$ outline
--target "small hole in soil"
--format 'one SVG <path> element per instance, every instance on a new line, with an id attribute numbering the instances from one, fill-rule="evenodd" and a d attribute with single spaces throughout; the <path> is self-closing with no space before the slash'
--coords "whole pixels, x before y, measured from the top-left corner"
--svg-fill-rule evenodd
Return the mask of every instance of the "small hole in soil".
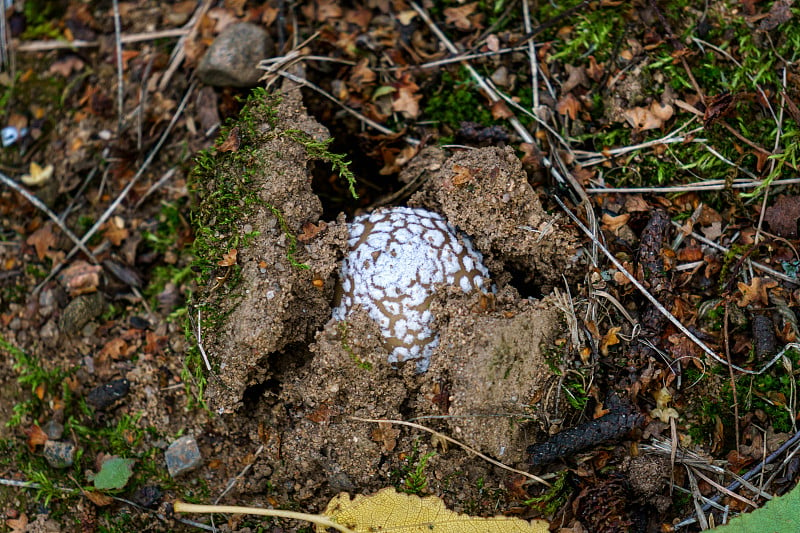
<path id="1" fill-rule="evenodd" d="M 530 272 L 517 269 L 512 266 L 508 266 L 507 270 L 512 276 L 511 285 L 516 288 L 522 298 L 533 298 L 538 299 L 542 297 L 541 287 L 535 283 L 535 276 L 531 276 Z"/>
<path id="2" fill-rule="evenodd" d="M 262 400 L 263 396 L 268 393 L 275 395 L 279 394 L 281 390 L 280 382 L 276 379 L 269 379 L 262 383 L 250 386 L 245 389 L 242 399 L 244 412 L 250 412 L 255 409 Z"/>

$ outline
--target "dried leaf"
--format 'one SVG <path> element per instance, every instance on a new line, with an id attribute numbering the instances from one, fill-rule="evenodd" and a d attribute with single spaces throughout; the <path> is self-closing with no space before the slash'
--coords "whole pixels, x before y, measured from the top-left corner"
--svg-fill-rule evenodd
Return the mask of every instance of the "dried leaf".
<path id="1" fill-rule="evenodd" d="M 619 344 L 620 341 L 617 334 L 621 329 L 621 327 L 611 327 L 608 331 L 603 337 L 600 344 L 600 349 L 603 356 L 608 356 L 608 347 L 614 345 Z"/>
<path id="2" fill-rule="evenodd" d="M 445 8 L 443 12 L 444 12 L 446 18 L 445 22 L 448 24 L 453 24 L 457 28 L 463 31 L 469 31 L 473 26 L 472 22 L 469 20 L 469 16 L 475 12 L 478 2 L 474 2 L 458 7 L 453 7 Z"/>
<path id="3" fill-rule="evenodd" d="M 114 246 L 120 246 L 124 240 L 128 238 L 129 232 L 125 227 L 125 223 L 123 217 L 116 216 L 111 218 L 105 223 L 100 228 L 103 233 L 104 237 L 108 239 Z"/>
<path id="4" fill-rule="evenodd" d="M 428 533 L 433 530 L 443 533 L 459 533 L 467 531 L 480 531 L 486 533 L 548 533 L 549 527 L 548 522 L 541 520 L 526 521 L 521 519 L 502 516 L 487 518 L 472 517 L 451 511 L 446 508 L 443 501 L 434 496 L 423 498 L 413 495 L 399 493 L 393 488 L 385 488 L 371 496 L 358 495 L 353 499 L 346 493 L 341 493 L 330 501 L 323 514 L 340 524 L 357 532 L 388 531 L 395 533 Z M 316 532 L 321 533 L 325 531 L 325 526 L 316 526 Z"/>
<path id="5" fill-rule="evenodd" d="M 70 55 L 58 60 L 52 64 L 48 70 L 48 74 L 59 74 L 65 78 L 69 77 L 72 72 L 80 71 L 84 68 L 85 64 L 78 56 Z"/>
<path id="6" fill-rule="evenodd" d="M 601 229 L 608 231 L 614 232 L 614 233 L 622 227 L 626 225 L 630 218 L 630 214 L 628 213 L 620 214 L 622 215 L 613 216 L 605 212 L 602 217 L 602 222 Z"/>
<path id="7" fill-rule="evenodd" d="M 380 421 L 377 428 L 372 432 L 372 438 L 374 441 L 382 443 L 385 451 L 390 452 L 396 448 L 397 438 L 400 434 L 399 430 L 394 428 L 390 422 Z"/>
<path id="8" fill-rule="evenodd" d="M 38 425 L 34 424 L 23 430 L 27 438 L 27 444 L 30 451 L 34 452 L 37 446 L 44 445 L 48 439 L 47 435 Z"/>
<path id="9" fill-rule="evenodd" d="M 471 169 L 462 165 L 454 164 L 452 168 L 454 173 L 452 180 L 453 185 L 458 186 L 464 185 L 473 179 L 474 175 Z"/>
<path id="10" fill-rule="evenodd" d="M 772 6 L 767 17 L 763 19 L 759 25 L 759 30 L 766 31 L 770 31 L 775 29 L 780 25 L 790 20 L 793 15 L 790 8 L 794 4 L 794 0 L 777 0 Z"/>
<path id="11" fill-rule="evenodd" d="M 800 196 L 780 196 L 774 204 L 774 205 L 766 209 L 764 220 L 768 224 L 771 231 L 782 237 L 787 238 L 794 239 L 798 237 L 798 221 L 800 221 Z"/>
<path id="12" fill-rule="evenodd" d="M 776 287 L 778 284 L 777 282 L 768 278 L 755 277 L 749 285 L 739 281 L 738 288 L 742 294 L 742 298 L 736 303 L 740 307 L 744 307 L 750 304 L 758 302 L 765 306 L 769 303 L 767 292 L 768 289 Z"/>
<path id="13" fill-rule="evenodd" d="M 230 130 L 226 139 L 220 144 L 218 148 L 220 152 L 237 152 L 240 146 L 240 130 L 237 125 Z"/>
<path id="14" fill-rule="evenodd" d="M 83 260 L 77 260 L 59 274 L 58 279 L 71 295 L 76 295 L 88 293 L 96 291 L 100 281 L 99 277 L 102 267 L 98 265 L 92 265 Z"/>
<path id="15" fill-rule="evenodd" d="M 44 184 L 52 177 L 54 169 L 53 164 L 48 164 L 43 168 L 35 162 L 30 162 L 29 173 L 24 175 L 20 178 L 23 183 L 28 186 L 38 186 Z"/>
<path id="16" fill-rule="evenodd" d="M 570 93 L 568 93 L 560 99 L 556 106 L 556 109 L 559 114 L 569 116 L 570 119 L 574 120 L 580 110 L 581 106 L 580 101 Z"/>
<path id="17" fill-rule="evenodd" d="M 53 223 L 49 221 L 29 236 L 26 241 L 27 244 L 34 246 L 38 259 L 42 260 L 46 257 L 50 256 L 50 249 L 57 243 L 57 238 L 53 231 Z"/>
<path id="18" fill-rule="evenodd" d="M 93 503 L 99 507 L 103 507 L 112 504 L 115 500 L 110 496 L 100 492 L 96 491 L 90 491 L 84 490 L 83 495 L 89 499 Z"/>
<path id="19" fill-rule="evenodd" d="M 238 252 L 237 248 L 231 248 L 229 251 L 223 254 L 222 259 L 216 263 L 220 266 L 232 266 L 236 264 Z"/>
<path id="20" fill-rule="evenodd" d="M 303 232 L 297 236 L 298 241 L 302 243 L 307 243 L 314 239 L 319 233 L 327 228 L 327 224 L 325 221 L 321 221 L 318 225 L 308 222 L 304 223 L 302 227 Z"/>
<path id="21" fill-rule="evenodd" d="M 419 88 L 414 84 L 413 89 L 410 87 L 401 87 L 397 92 L 395 98 L 392 103 L 392 109 L 396 112 L 400 112 L 409 118 L 416 118 L 419 114 L 420 110 L 419 105 L 419 101 L 422 97 L 422 95 L 415 95 L 414 91 Z"/>

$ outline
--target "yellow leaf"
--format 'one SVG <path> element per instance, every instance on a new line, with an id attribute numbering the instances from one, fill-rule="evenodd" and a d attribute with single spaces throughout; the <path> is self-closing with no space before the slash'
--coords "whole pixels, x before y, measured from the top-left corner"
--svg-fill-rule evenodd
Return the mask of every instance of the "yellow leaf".
<path id="1" fill-rule="evenodd" d="M 54 169 L 53 165 L 50 164 L 43 168 L 35 162 L 30 162 L 29 174 L 21 176 L 21 181 L 28 186 L 38 186 L 48 181 L 52 177 Z"/>
<path id="2" fill-rule="evenodd" d="M 549 531 L 548 522 L 541 520 L 527 521 L 516 518 L 500 516 L 489 518 L 470 517 L 446 509 L 443 501 L 433 496 L 422 498 L 412 495 L 397 493 L 394 488 L 386 488 L 371 496 L 357 495 L 352 501 L 348 493 L 341 493 L 330 501 L 323 515 L 356 532 L 387 531 L 394 533 L 467 533 L 473 532 L 492 533 L 545 533 Z M 317 533 L 323 533 L 325 528 L 317 525 Z"/>

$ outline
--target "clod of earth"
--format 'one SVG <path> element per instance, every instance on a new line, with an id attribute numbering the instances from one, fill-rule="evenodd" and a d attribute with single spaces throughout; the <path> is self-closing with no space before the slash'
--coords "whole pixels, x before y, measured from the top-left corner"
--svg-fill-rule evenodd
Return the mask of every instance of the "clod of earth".
<path id="1" fill-rule="evenodd" d="M 426 371 L 430 363 L 430 357 L 439 340 L 437 332 L 432 329 L 433 317 L 429 309 L 435 286 L 442 283 L 458 287 L 466 293 L 476 289 L 484 290 L 484 279 L 490 273 L 482 263 L 482 255 L 476 251 L 468 237 L 446 222 L 442 215 L 422 209 L 397 207 L 378 211 L 358 217 L 349 225 L 349 253 L 341 265 L 341 300 L 333 312 L 333 319 L 344 320 L 356 305 L 363 306 L 371 318 L 379 324 L 389 353 L 388 362 L 393 363 L 416 359 L 418 372 Z"/>

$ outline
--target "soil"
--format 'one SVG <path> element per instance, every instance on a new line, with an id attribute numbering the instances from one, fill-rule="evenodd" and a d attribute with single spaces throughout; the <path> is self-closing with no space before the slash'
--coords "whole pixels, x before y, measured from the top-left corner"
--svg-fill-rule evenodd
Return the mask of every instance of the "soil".
<path id="1" fill-rule="evenodd" d="M 246 436 L 266 446 L 257 467 L 282 496 L 318 506 L 340 491 L 370 492 L 391 484 L 402 466 L 402 458 L 436 449 L 427 434 L 406 428 L 353 420 L 359 418 L 415 420 L 443 432 L 510 465 L 525 468 L 525 447 L 536 439 L 557 405 L 557 379 L 546 359 L 559 351 L 555 341 L 565 335 L 565 320 L 552 300 L 521 297 L 513 283 L 519 271 L 536 272 L 540 278 L 524 278 L 525 287 L 550 285 L 578 265 L 574 251 L 575 235 L 543 211 L 513 151 L 486 147 L 458 154 L 444 161 L 410 203 L 439 211 L 472 237 L 485 256 L 498 292 L 465 294 L 459 289 L 440 287 L 431 307 L 441 338 L 428 372 L 417 373 L 413 364 L 392 367 L 377 324 L 361 310 L 342 322 L 330 319 L 337 277 L 337 266 L 347 247 L 344 214 L 333 221 L 320 221 L 321 204 L 310 188 L 309 158 L 300 144 L 279 136 L 256 148 L 259 169 L 255 183 L 262 200 L 283 213 L 290 231 L 299 233 L 304 223 L 324 228 L 299 248 L 296 259 L 310 266 L 306 270 L 290 264 L 285 239 L 272 211 L 258 207 L 242 223 L 243 232 L 259 232 L 248 247 L 237 251 L 242 276 L 233 287 L 205 290 L 206 306 L 222 308 L 227 318 L 204 335 L 207 352 L 219 368 L 218 379 L 211 379 L 207 400 L 218 417 L 219 434 Z M 439 452 L 428 464 L 431 479 L 443 480 L 459 471 L 483 477 L 485 486 L 501 487 L 502 481 L 490 466 L 457 449 Z M 297 88 L 285 85 L 276 130 L 298 125 L 306 132 L 323 136 L 322 128 L 304 113 Z M 453 186 L 453 175 L 462 168 L 470 169 L 469 183 Z M 459 496 L 470 491 L 468 479 L 449 479 Z M 457 508 L 470 498 L 457 497 L 448 502 Z"/>

